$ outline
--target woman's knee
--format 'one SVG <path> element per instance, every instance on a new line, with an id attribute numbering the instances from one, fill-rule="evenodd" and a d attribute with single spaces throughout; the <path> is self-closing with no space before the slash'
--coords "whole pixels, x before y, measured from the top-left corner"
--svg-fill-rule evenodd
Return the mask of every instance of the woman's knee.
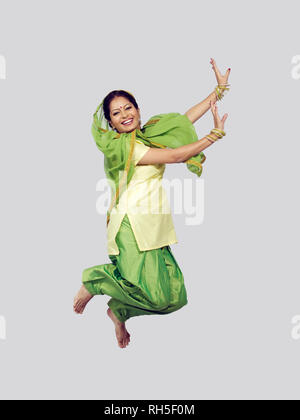
<path id="1" fill-rule="evenodd" d="M 185 289 L 184 289 L 180 295 L 179 295 L 177 299 L 173 301 L 171 306 L 169 307 L 174 311 L 175 311 L 181 308 L 186 305 L 187 305 L 188 301 L 187 299 L 187 295 Z"/>
<path id="2" fill-rule="evenodd" d="M 91 268 L 85 268 L 84 270 L 83 268 L 82 275 L 82 281 L 83 283 L 89 281 L 90 278 Z"/>
<path id="3" fill-rule="evenodd" d="M 105 270 L 105 267 L 109 265 L 105 264 L 102 264 L 104 265 L 97 265 L 83 269 L 82 274 L 82 282 L 96 281 L 102 278 Z"/>
<path id="4" fill-rule="evenodd" d="M 185 306 L 188 302 L 186 293 L 182 293 L 181 295 L 176 298 L 178 299 L 170 299 L 164 298 L 166 299 L 161 299 L 158 301 L 152 302 L 153 304 L 154 309 L 159 310 L 157 311 L 162 311 L 170 309 L 171 311 L 180 309 L 181 307 Z"/>

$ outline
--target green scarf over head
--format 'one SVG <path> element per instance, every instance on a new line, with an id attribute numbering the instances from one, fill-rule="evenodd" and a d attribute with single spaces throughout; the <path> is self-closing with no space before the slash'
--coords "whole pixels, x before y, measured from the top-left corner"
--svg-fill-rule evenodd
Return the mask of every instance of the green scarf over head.
<path id="1" fill-rule="evenodd" d="M 108 121 L 103 117 L 103 100 L 93 115 L 93 121 L 91 131 L 97 146 L 104 155 L 104 169 L 112 191 L 112 199 L 110 207 L 107 213 L 107 225 L 109 221 L 110 212 L 114 206 L 119 203 L 119 199 L 129 183 L 133 175 L 135 168 L 132 158 L 136 139 L 138 139 L 148 147 L 165 148 L 175 148 L 198 141 L 198 137 L 193 124 L 185 114 L 175 113 L 158 114 L 150 118 L 146 124 L 140 130 L 136 129 L 128 133 L 119 133 L 110 129 Z M 202 175 L 202 164 L 206 158 L 202 151 L 185 162 L 188 169 L 199 177 Z"/>

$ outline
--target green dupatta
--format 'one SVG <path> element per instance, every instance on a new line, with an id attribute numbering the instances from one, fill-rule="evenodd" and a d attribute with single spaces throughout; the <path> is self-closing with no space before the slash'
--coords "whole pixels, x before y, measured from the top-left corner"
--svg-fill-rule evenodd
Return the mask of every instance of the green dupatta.
<path id="1" fill-rule="evenodd" d="M 91 131 L 97 146 L 104 153 L 104 168 L 108 182 L 112 191 L 112 199 L 110 207 L 107 213 L 107 225 L 108 225 L 112 208 L 119 203 L 119 199 L 129 183 L 135 170 L 135 166 L 132 160 L 136 138 L 149 147 L 164 148 L 175 148 L 198 141 L 198 137 L 193 124 L 185 114 L 175 113 L 158 114 L 152 117 L 140 130 L 136 129 L 128 133 L 118 133 L 110 129 L 107 121 L 103 129 L 103 111 L 100 104 L 93 116 L 93 122 Z M 202 175 L 202 164 L 206 158 L 202 151 L 185 162 L 188 169 L 199 177 Z M 100 108 L 100 116 L 98 112 Z"/>

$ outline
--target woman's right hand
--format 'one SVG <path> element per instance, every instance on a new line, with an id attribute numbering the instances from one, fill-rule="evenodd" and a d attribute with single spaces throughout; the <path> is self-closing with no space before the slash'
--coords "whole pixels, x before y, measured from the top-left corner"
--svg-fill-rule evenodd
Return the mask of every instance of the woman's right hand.
<path id="1" fill-rule="evenodd" d="M 221 119 L 218 113 L 218 108 L 216 104 L 216 101 L 210 101 L 210 107 L 213 115 L 214 121 L 214 128 L 216 128 L 224 131 L 224 125 L 226 120 L 228 116 L 228 114 L 223 114 L 225 115 Z"/>

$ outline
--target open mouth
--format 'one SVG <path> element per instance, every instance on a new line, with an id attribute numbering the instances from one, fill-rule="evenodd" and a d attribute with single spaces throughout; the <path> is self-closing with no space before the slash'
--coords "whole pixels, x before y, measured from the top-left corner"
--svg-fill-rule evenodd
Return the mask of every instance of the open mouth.
<path id="1" fill-rule="evenodd" d="M 132 121 L 133 123 L 133 118 L 131 119 L 126 121 L 122 123 L 122 125 L 126 125 L 127 127 L 127 125 L 131 125 Z"/>

